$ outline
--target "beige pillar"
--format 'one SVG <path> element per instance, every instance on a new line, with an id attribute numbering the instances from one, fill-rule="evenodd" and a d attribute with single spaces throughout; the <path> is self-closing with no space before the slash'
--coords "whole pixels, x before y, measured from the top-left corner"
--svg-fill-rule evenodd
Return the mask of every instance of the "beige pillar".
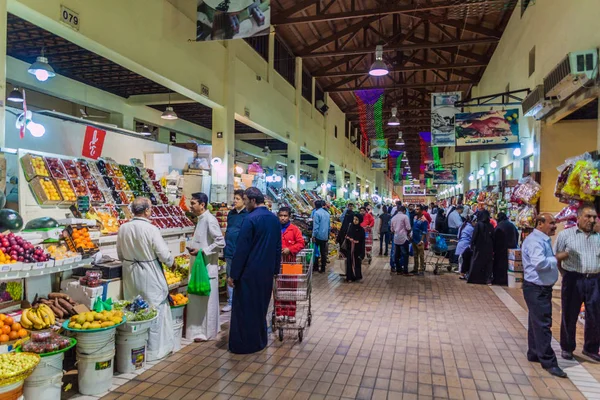
<path id="1" fill-rule="evenodd" d="M 7 36 L 7 0 L 0 0 L 0 147 L 5 147 L 5 112 L 6 90 L 6 68 Z"/>

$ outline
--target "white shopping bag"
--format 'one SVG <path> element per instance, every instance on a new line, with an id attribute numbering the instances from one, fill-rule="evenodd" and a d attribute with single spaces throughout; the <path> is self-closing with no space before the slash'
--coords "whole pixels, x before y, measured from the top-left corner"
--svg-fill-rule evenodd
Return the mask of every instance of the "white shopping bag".
<path id="1" fill-rule="evenodd" d="M 334 261 L 334 265 L 333 267 L 334 273 L 336 273 L 340 275 L 346 275 L 346 260 L 344 259 L 339 258 Z"/>

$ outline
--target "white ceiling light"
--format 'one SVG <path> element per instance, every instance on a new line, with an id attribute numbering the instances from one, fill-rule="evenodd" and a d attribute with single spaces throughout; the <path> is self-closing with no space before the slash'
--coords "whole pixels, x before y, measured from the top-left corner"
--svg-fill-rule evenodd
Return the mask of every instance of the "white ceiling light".
<path id="1" fill-rule="evenodd" d="M 304 179 L 300 179 L 299 182 L 302 186 L 303 185 L 306 183 Z"/>
<path id="2" fill-rule="evenodd" d="M 497 159 L 494 157 L 490 163 L 490 168 L 492 169 L 496 169 L 498 165 Z"/>
<path id="3" fill-rule="evenodd" d="M 168 105 L 163 113 L 162 112 L 161 119 L 170 120 L 177 120 L 178 118 L 177 114 L 174 112 L 173 107 L 169 106 Z"/>
<path id="4" fill-rule="evenodd" d="M 474 177 L 473 173 L 471 173 L 468 178 L 470 180 L 468 181 L 473 181 L 475 179 L 475 175 Z"/>
<path id="5" fill-rule="evenodd" d="M 44 56 L 44 52 L 42 48 L 42 52 L 40 56 L 38 56 L 35 62 L 28 67 L 28 73 L 34 75 L 38 81 L 43 82 L 57 75 L 54 70 L 48 63 L 48 59 Z"/>
<path id="6" fill-rule="evenodd" d="M 145 136 L 151 136 L 152 134 L 152 133 L 149 128 L 148 125 L 143 125 L 143 127 L 139 134 Z"/>
<path id="7" fill-rule="evenodd" d="M 24 100 L 23 96 L 18 87 L 15 87 L 10 93 L 7 98 L 7 100 L 13 102 L 20 103 L 24 102 Z"/>
<path id="8" fill-rule="evenodd" d="M 402 136 L 402 131 L 399 131 L 398 133 L 398 137 L 395 144 L 398 145 L 404 145 L 403 139 Z"/>
<path id="9" fill-rule="evenodd" d="M 237 174 L 241 174 L 245 171 L 244 170 L 241 166 L 237 166 L 236 165 L 235 170 Z"/>
<path id="10" fill-rule="evenodd" d="M 265 145 L 262 151 L 263 154 L 265 155 L 269 155 L 271 152 L 270 148 L 267 146 L 269 145 Z"/>
<path id="11" fill-rule="evenodd" d="M 482 176 L 486 173 L 485 172 L 483 168 L 480 168 L 479 172 L 478 170 L 478 175 L 481 176 Z"/>
<path id="12" fill-rule="evenodd" d="M 520 157 L 521 155 L 521 149 L 522 148 L 518 147 L 514 149 L 513 154 L 516 157 Z"/>
<path id="13" fill-rule="evenodd" d="M 399 126 L 400 124 L 400 122 L 398 118 L 397 117 L 397 107 L 392 107 L 391 112 L 392 116 L 391 117 L 388 121 L 388 126 Z"/>
<path id="14" fill-rule="evenodd" d="M 386 64 L 383 60 L 383 45 L 377 45 L 375 52 L 375 60 L 371 66 L 369 73 L 369 75 L 377 77 L 384 76 L 388 74 L 389 70 Z"/>

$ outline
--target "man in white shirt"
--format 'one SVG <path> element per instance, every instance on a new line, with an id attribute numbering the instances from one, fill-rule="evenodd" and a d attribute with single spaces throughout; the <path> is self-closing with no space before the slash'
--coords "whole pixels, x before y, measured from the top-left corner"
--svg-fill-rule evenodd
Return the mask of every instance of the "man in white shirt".
<path id="1" fill-rule="evenodd" d="M 395 248 L 395 259 L 396 271 L 398 275 L 413 276 L 408 272 L 409 254 L 409 239 L 411 228 L 409 218 L 406 214 L 406 208 L 403 206 L 399 206 L 399 212 L 391 219 L 391 229 L 394 235 L 393 241 Z"/>
<path id="2" fill-rule="evenodd" d="M 457 234 L 458 230 L 462 225 L 463 221 L 462 216 L 461 216 L 465 208 L 461 205 L 458 205 L 455 209 L 451 211 L 447 218 L 448 226 L 448 234 Z"/>

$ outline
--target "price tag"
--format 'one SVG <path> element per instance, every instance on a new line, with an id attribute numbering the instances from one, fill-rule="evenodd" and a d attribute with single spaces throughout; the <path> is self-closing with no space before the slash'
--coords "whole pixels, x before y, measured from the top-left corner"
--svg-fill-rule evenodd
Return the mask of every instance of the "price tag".
<path id="1" fill-rule="evenodd" d="M 44 269 L 45 267 L 45 263 L 41 262 L 37 263 L 33 265 L 33 269 Z"/>
<path id="2" fill-rule="evenodd" d="M 11 270 L 11 269 L 10 265 L 2 265 L 1 270 L 3 272 L 7 272 Z"/>
<path id="3" fill-rule="evenodd" d="M 80 25 L 80 21 L 79 14 L 68 8 L 62 5 L 61 4 L 60 15 L 60 21 L 66 24 L 76 31 L 79 31 Z"/>

